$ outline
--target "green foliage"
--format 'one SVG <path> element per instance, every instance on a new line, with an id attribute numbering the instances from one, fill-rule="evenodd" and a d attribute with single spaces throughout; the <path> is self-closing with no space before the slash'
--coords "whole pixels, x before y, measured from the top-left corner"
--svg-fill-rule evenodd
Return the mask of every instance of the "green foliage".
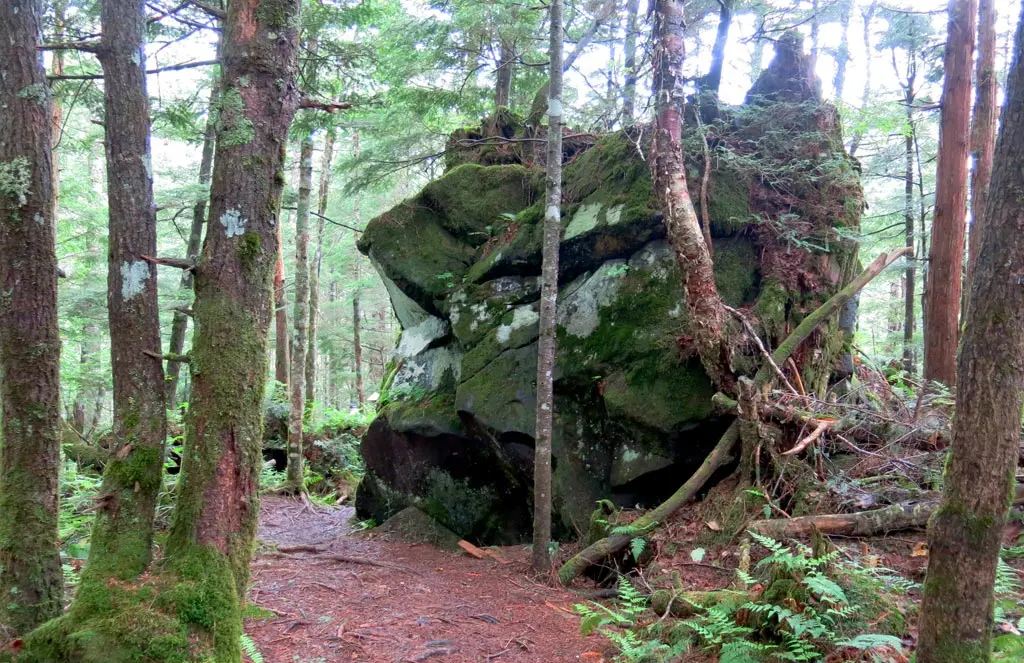
<path id="1" fill-rule="evenodd" d="M 624 577 L 619 580 L 617 597 L 613 608 L 595 602 L 574 605 L 574 609 L 581 617 L 580 631 L 583 636 L 597 631 L 605 636 L 619 651 L 615 661 L 625 663 L 650 663 L 671 660 L 685 651 L 685 647 L 671 646 L 658 639 L 657 624 L 644 624 L 641 619 L 648 606 L 648 600 Z"/>
<path id="2" fill-rule="evenodd" d="M 13 199 L 17 207 L 24 206 L 27 202 L 27 196 L 30 188 L 32 173 L 32 167 L 27 157 L 19 156 L 9 161 L 0 163 L 0 195 Z"/>
<path id="3" fill-rule="evenodd" d="M 242 633 L 240 637 L 240 645 L 243 652 L 249 659 L 253 663 L 264 663 L 265 660 L 256 643 L 248 634 Z"/>

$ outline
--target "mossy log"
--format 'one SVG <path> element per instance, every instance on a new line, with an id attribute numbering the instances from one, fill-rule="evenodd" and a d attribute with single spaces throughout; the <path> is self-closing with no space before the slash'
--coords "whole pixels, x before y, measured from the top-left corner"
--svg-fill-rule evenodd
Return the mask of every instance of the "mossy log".
<path id="1" fill-rule="evenodd" d="M 668 613 L 677 618 L 688 618 L 700 613 L 709 607 L 720 605 L 737 607 L 755 599 L 756 595 L 751 592 L 725 589 L 710 591 L 691 591 L 679 593 L 666 590 L 658 590 L 651 597 L 651 609 L 660 616 Z"/>
<path id="2" fill-rule="evenodd" d="M 819 515 L 773 520 L 759 520 L 750 524 L 747 530 L 776 539 L 805 538 L 817 532 L 826 535 L 859 536 L 871 536 L 899 530 L 926 528 L 930 516 L 939 507 L 940 499 L 908 502 L 892 505 L 884 508 L 856 513 Z M 1024 504 L 1024 484 L 1016 484 L 1014 504 Z"/>

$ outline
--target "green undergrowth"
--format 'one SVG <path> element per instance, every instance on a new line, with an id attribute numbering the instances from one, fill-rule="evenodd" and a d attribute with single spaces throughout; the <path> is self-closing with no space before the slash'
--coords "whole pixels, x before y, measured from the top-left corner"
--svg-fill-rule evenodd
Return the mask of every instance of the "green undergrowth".
<path id="1" fill-rule="evenodd" d="M 913 585 L 887 570 L 865 566 L 842 558 L 839 552 L 817 553 L 803 544 L 786 545 L 769 538 L 751 534 L 761 554 L 768 553 L 749 573 L 738 570 L 734 590 L 706 593 L 703 603 L 679 588 L 668 603 L 680 602 L 689 618 L 653 614 L 648 601 L 626 578 L 620 579 L 618 598 L 611 607 L 595 603 L 577 604 L 583 634 L 596 630 L 606 636 L 617 648 L 617 663 L 656 663 L 706 655 L 725 663 L 772 663 L 784 661 L 871 660 L 884 655 L 901 653 L 907 630 L 900 599 Z"/>

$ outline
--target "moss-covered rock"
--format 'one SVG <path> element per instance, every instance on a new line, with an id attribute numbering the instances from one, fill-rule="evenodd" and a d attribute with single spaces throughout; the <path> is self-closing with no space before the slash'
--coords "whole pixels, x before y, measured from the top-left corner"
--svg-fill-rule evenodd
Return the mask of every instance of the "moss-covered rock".
<path id="1" fill-rule="evenodd" d="M 453 138 L 454 155 L 446 174 L 414 197 L 369 223 L 359 245 L 380 271 L 405 332 L 385 385 L 381 415 L 361 442 L 368 473 L 356 502 L 360 515 L 380 520 L 413 503 L 458 534 L 489 542 L 527 539 L 529 532 L 534 437 L 543 177 L 518 150 L 461 149 L 468 140 L 535 130 L 504 114 Z M 649 503 L 667 495 L 701 462 L 727 424 L 711 407 L 712 384 L 696 358 L 680 274 L 654 195 L 647 158 L 650 132 L 638 130 L 607 135 L 569 159 L 564 173 L 557 329 L 553 490 L 557 526 L 563 535 L 585 530 L 595 500 L 607 497 L 619 504 Z M 691 199 L 708 207 L 717 288 L 726 304 L 746 309 L 771 346 L 851 277 L 856 255 L 844 229 L 856 227 L 862 202 L 851 160 L 842 153 L 833 111 L 808 89 L 809 99 L 781 98 L 734 109 L 722 107 L 706 121 L 704 135 L 689 130 L 684 137 Z M 807 388 L 823 390 L 844 342 L 833 320 L 796 355 Z M 740 374 L 754 370 L 761 359 L 755 347 L 736 348 L 732 366 Z M 706 200 L 700 193 L 705 166 L 710 176 Z M 702 159 L 706 139 L 711 159 Z"/>

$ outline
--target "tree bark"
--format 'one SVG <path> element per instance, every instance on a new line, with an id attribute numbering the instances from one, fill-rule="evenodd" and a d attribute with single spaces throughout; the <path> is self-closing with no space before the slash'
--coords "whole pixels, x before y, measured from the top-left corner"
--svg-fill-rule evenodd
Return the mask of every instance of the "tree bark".
<path id="1" fill-rule="evenodd" d="M 624 124 L 629 125 L 635 120 L 636 88 L 638 79 L 637 70 L 636 44 L 638 30 L 639 0 L 627 0 L 626 9 L 627 14 L 624 50 L 624 64 L 625 72 L 623 93 L 624 97 L 623 104 L 623 110 Z"/>
<path id="2" fill-rule="evenodd" d="M 698 79 L 698 92 L 711 92 L 716 100 L 718 98 L 724 62 L 725 52 L 732 20 L 734 0 L 720 0 L 719 21 L 716 34 L 716 38 L 712 48 L 712 56 L 710 68 L 707 75 Z"/>
<path id="3" fill-rule="evenodd" d="M 551 493 L 552 471 L 551 462 L 553 419 L 553 375 L 556 346 L 556 314 L 558 283 L 559 244 L 561 235 L 562 158 L 563 0 L 552 0 L 549 6 L 550 35 L 549 58 L 547 158 L 546 167 L 546 204 L 544 216 L 537 377 L 536 439 L 534 457 L 534 524 L 532 558 L 532 569 L 538 573 L 548 573 L 551 568 L 550 542 L 551 538 Z"/>
<path id="4" fill-rule="evenodd" d="M 5 71 L 0 83 L 0 239 L 0 385 L 0 412 L 4 443 L 0 447 L 0 603 L 0 623 L 10 631 L 7 635 L 18 635 L 61 613 L 63 580 L 57 543 L 58 507 L 58 476 L 60 464 L 60 342 L 57 323 L 57 267 L 53 218 L 53 165 L 50 97 L 38 47 L 42 9 L 39 0 L 9 0 L 0 4 L 0 60 Z"/>
<path id="5" fill-rule="evenodd" d="M 305 406 L 307 419 L 316 398 L 317 362 L 319 351 L 317 337 L 318 333 L 320 290 L 320 275 L 323 252 L 323 244 L 325 225 L 325 215 L 327 214 L 332 173 L 331 172 L 335 135 L 333 130 L 328 130 L 324 143 L 318 194 L 317 239 L 315 252 L 310 270 L 308 344 L 306 363 L 306 385 Z"/>
<path id="6" fill-rule="evenodd" d="M 275 317 L 275 380 L 281 388 L 287 387 L 290 370 L 290 356 L 288 323 L 286 305 L 284 263 L 281 238 L 280 223 L 276 229 L 277 252 L 273 282 Z"/>
<path id="7" fill-rule="evenodd" d="M 205 188 L 210 184 L 216 135 L 215 111 L 217 104 L 218 86 L 215 82 L 211 89 L 199 173 L 199 184 Z M 201 247 L 207 201 L 205 197 L 194 205 L 189 237 L 186 249 L 186 258 L 194 260 L 198 257 Z M 183 354 L 189 316 L 180 311 L 175 311 L 173 319 L 168 351 L 172 354 Z M 178 406 L 177 394 L 181 367 L 181 362 L 168 362 L 166 369 L 167 375 L 167 406 L 172 409 Z M 183 270 L 179 286 L 182 291 L 191 292 L 193 279 L 191 270 Z"/>
<path id="8" fill-rule="evenodd" d="M 939 381 L 952 388 L 956 380 L 956 356 L 959 332 L 959 310 L 961 298 L 967 197 L 967 172 L 969 149 L 971 85 L 971 64 L 974 50 L 977 0 L 949 0 L 948 35 L 944 59 L 944 78 L 941 108 L 940 135 L 936 179 L 937 183 L 927 290 L 928 310 L 925 331 L 925 379 Z"/>
<path id="9" fill-rule="evenodd" d="M 309 224 L 312 181 L 313 140 L 310 135 L 301 142 L 295 242 L 296 249 L 295 264 L 294 339 L 290 388 L 291 396 L 288 436 L 287 480 L 291 489 L 301 491 L 303 487 L 303 424 L 305 409 L 307 333 L 309 316 L 309 263 L 308 258 Z"/>
<path id="10" fill-rule="evenodd" d="M 500 41 L 499 58 L 495 74 L 496 81 L 495 94 L 495 109 L 509 108 L 514 70 L 515 50 L 514 45 L 503 37 Z"/>
<path id="11" fill-rule="evenodd" d="M 995 153 L 990 195 L 985 211 L 986 227 L 978 255 L 959 363 L 952 447 L 946 467 L 942 503 L 931 522 L 929 534 L 929 566 L 923 590 L 917 658 L 920 663 L 989 661 L 993 628 L 993 588 L 1005 524 L 1012 496 L 1020 441 L 1021 412 L 1024 399 L 1024 217 L 1020 212 L 1019 192 L 1024 190 L 1024 171 L 1020 167 L 1020 156 L 1024 151 L 1024 13 L 1017 27 L 1015 54 L 1008 80 L 1003 122 Z"/>
<path id="12" fill-rule="evenodd" d="M 682 277 L 684 290 L 693 326 L 694 342 L 703 365 L 713 383 L 720 388 L 732 381 L 728 358 L 729 349 L 725 337 L 725 312 L 715 284 L 711 258 L 687 187 L 681 138 L 683 122 L 684 84 L 683 3 L 679 0 L 658 0 L 654 6 L 654 86 L 656 110 L 655 131 L 651 166 L 655 192 L 664 215 L 668 238 L 673 248 Z"/>
<path id="13" fill-rule="evenodd" d="M 916 263 L 913 257 L 915 242 L 914 188 L 914 135 L 916 128 L 913 113 L 915 74 L 910 74 L 905 91 L 905 102 L 908 127 L 905 139 L 904 208 L 905 234 L 905 246 L 909 252 L 905 269 L 903 347 L 903 368 L 909 373 L 916 372 L 915 354 L 913 345 L 915 328 L 916 282 Z"/>
<path id="14" fill-rule="evenodd" d="M 284 179 L 284 144 L 300 98 L 296 84 L 299 0 L 234 0 L 230 2 L 223 37 L 222 111 L 215 154 L 208 227 L 199 269 L 195 276 L 195 334 L 192 349 L 192 393 L 187 422 L 186 446 L 178 487 L 177 505 L 167 546 L 168 564 L 182 575 L 199 572 L 212 584 L 226 583 L 235 590 L 230 597 L 217 597 L 229 602 L 231 618 L 216 625 L 215 639 L 236 657 L 241 626 L 238 607 L 245 597 L 258 514 L 258 477 L 262 462 L 263 397 L 267 378 L 268 329 L 273 312 L 271 293 L 278 247 L 278 214 Z"/>
<path id="15" fill-rule="evenodd" d="M 989 195 L 989 185 L 992 173 L 997 125 L 998 107 L 997 103 L 998 85 L 995 68 L 996 38 L 996 10 L 994 0 L 979 0 L 978 51 L 975 97 L 972 125 L 971 147 L 973 155 L 973 168 L 971 174 L 971 219 L 965 289 L 961 315 L 966 316 L 969 300 L 970 286 L 985 225 L 984 213 Z"/>
<path id="16" fill-rule="evenodd" d="M 113 455 L 104 470 L 101 506 L 97 510 L 83 582 L 106 583 L 109 579 L 132 580 L 146 569 L 152 558 L 153 517 L 162 481 L 166 423 L 164 374 L 161 362 L 144 353 L 161 351 L 156 266 L 142 257 L 156 253 L 156 216 L 153 197 L 148 100 L 146 85 L 144 39 L 146 24 L 145 0 L 103 0 L 101 14 L 103 36 L 98 55 L 104 71 L 105 130 L 109 216 L 108 312 L 113 380 Z"/>

